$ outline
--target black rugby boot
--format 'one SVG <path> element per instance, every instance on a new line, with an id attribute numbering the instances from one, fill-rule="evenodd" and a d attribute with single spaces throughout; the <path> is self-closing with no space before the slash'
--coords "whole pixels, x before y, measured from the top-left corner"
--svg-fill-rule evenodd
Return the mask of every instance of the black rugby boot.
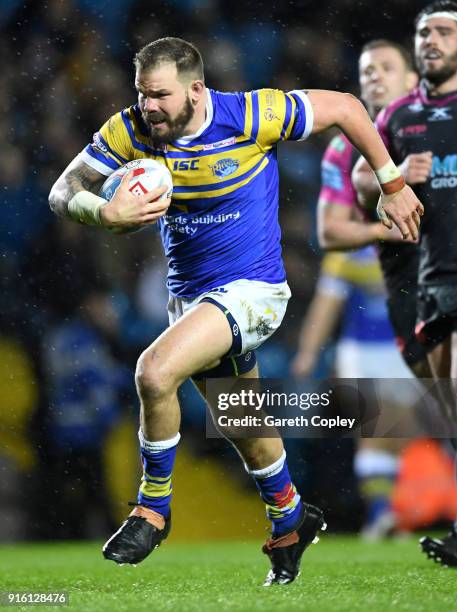
<path id="1" fill-rule="evenodd" d="M 441 539 L 425 536 L 420 539 L 420 544 L 422 551 L 426 554 L 428 558 L 446 567 L 457 567 L 457 534 L 454 527 L 449 534 Z"/>
<path id="2" fill-rule="evenodd" d="M 286 584 L 290 583 L 299 575 L 301 558 L 306 548 L 312 543 L 317 543 L 319 539 L 317 535 L 319 530 L 324 531 L 327 526 L 324 519 L 323 512 L 318 508 L 309 504 L 303 504 L 303 508 L 295 529 L 286 535 L 276 538 L 269 539 L 263 546 L 262 551 L 269 556 L 272 566 L 266 578 L 263 586 L 270 586 L 273 584 Z"/>
<path id="3" fill-rule="evenodd" d="M 168 536 L 171 526 L 171 515 L 166 519 L 161 515 L 143 506 L 137 505 L 130 515 L 120 528 L 104 545 L 102 551 L 105 558 L 114 561 L 119 564 L 125 564 L 127 563 L 135 565 L 143 560 Z"/>

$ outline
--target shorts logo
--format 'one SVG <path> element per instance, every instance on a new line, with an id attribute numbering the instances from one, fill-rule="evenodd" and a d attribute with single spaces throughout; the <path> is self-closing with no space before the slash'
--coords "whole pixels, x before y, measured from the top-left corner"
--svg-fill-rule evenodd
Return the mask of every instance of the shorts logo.
<path id="1" fill-rule="evenodd" d="M 248 362 L 251 360 L 252 356 L 252 352 L 249 352 L 245 355 L 244 359 L 247 363 Z"/>
<path id="2" fill-rule="evenodd" d="M 239 161 L 231 158 L 225 158 L 220 160 L 213 165 L 209 165 L 214 175 L 220 177 L 226 177 L 236 172 L 239 166 Z"/>
<path id="3" fill-rule="evenodd" d="M 232 327 L 232 332 L 234 337 L 238 336 L 239 332 L 239 328 L 237 324 L 234 324 Z"/>
<path id="4" fill-rule="evenodd" d="M 432 108 L 428 117 L 428 121 L 435 121 L 452 120 L 453 116 L 449 113 L 450 107 L 443 107 L 441 108 Z"/>

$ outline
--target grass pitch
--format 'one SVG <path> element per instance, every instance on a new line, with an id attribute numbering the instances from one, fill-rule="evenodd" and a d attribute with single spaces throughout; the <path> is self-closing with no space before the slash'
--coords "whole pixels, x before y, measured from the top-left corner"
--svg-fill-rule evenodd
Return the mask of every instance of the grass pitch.
<path id="1" fill-rule="evenodd" d="M 268 570 L 268 559 L 260 553 L 260 543 L 203 543 L 199 545 L 165 543 L 138 567 L 118 566 L 101 558 L 100 544 L 89 543 L 27 544 L 0 547 L 0 591 L 65 591 L 69 593 L 69 606 L 63 609 L 87 611 L 203 611 L 254 611 L 271 612 L 303 610 L 307 612 L 413 610 L 436 611 L 457 609 L 456 570 L 445 569 L 426 560 L 418 548 L 416 537 L 406 541 L 391 541 L 366 545 L 355 538 L 326 535 L 319 544 L 308 549 L 303 557 L 301 577 L 289 586 L 264 588 L 260 586 Z M 41 605 L 38 610 L 47 610 L 52 608 Z"/>

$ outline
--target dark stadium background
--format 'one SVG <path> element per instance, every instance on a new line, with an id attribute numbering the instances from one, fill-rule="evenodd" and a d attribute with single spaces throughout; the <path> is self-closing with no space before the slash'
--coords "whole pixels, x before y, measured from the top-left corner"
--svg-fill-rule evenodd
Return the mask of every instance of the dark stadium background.
<path id="1" fill-rule="evenodd" d="M 427 3 L 408 0 L 364 1 L 229 2 L 221 0 L 59 0 L 28 2 L 5 0 L 0 5 L 0 76 L 1 192 L 0 265 L 2 284 L 0 299 L 0 541 L 55 538 L 105 537 L 127 512 L 126 502 L 135 496 L 139 468 L 136 450 L 137 407 L 132 374 L 137 355 L 166 325 L 165 265 L 154 230 L 122 238 L 55 218 L 48 209 L 47 196 L 53 181 L 109 115 L 134 102 L 132 55 L 149 40 L 168 35 L 180 36 L 197 44 L 205 60 L 207 85 L 219 90 L 241 90 L 269 86 L 281 88 L 330 88 L 356 92 L 357 56 L 364 41 L 383 36 L 407 44 L 412 34 L 412 18 Z M 224 442 L 205 439 L 204 407 L 188 384 L 183 388 L 183 436 L 175 478 L 176 539 L 258 536 L 264 526 L 262 504 L 232 450 Z M 263 375 L 284 378 L 296 346 L 298 326 L 312 294 L 320 257 L 315 235 L 315 207 L 319 186 L 319 162 L 329 135 L 298 144 L 280 146 L 282 228 L 285 260 L 293 296 L 282 330 L 259 352 Z M 296 440 L 288 443 L 291 466 L 297 483 L 306 499 L 327 508 L 333 528 L 357 529 L 362 517 L 352 475 L 352 442 Z M 325 351 L 317 373 L 326 374 L 331 362 L 331 349 Z"/>

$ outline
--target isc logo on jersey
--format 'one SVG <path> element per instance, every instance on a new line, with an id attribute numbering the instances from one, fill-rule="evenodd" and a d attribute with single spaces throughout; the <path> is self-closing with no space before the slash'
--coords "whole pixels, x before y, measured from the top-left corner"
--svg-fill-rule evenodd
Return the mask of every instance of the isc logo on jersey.
<path id="1" fill-rule="evenodd" d="M 438 156 L 433 156 L 431 174 L 430 173 L 431 182 L 431 186 L 433 189 L 452 188 L 457 188 L 457 154 L 451 154 L 441 158 Z"/>
<path id="2" fill-rule="evenodd" d="M 179 161 L 179 160 L 175 161 L 173 165 L 173 171 L 179 171 L 198 170 L 199 159 L 196 159 L 192 160 L 183 160 Z"/>

